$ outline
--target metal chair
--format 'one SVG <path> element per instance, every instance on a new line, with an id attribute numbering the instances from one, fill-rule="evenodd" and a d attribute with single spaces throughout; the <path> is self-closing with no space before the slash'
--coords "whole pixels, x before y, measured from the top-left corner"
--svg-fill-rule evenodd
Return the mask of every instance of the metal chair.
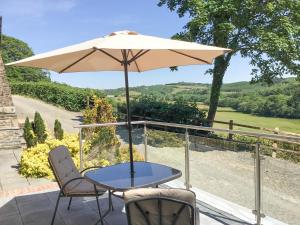
<path id="1" fill-rule="evenodd" d="M 58 184 L 60 189 L 51 223 L 53 225 L 57 211 L 59 203 L 61 197 L 70 197 L 68 206 L 68 210 L 70 210 L 71 203 L 72 201 L 72 197 L 84 197 L 95 196 L 96 200 L 101 223 L 103 225 L 102 217 L 100 207 L 99 200 L 99 196 L 103 195 L 107 190 L 97 187 L 82 176 L 82 173 L 89 169 L 96 168 L 100 167 L 91 167 L 79 172 L 74 163 L 71 157 L 69 150 L 64 146 L 59 146 L 49 152 L 48 160 L 51 168 Z M 109 204 L 112 205 L 111 194 L 109 191 Z"/>
<path id="2" fill-rule="evenodd" d="M 196 197 L 194 192 L 182 189 L 171 189 L 149 188 L 142 188 L 128 191 L 124 193 L 125 206 L 127 215 L 128 225 L 194 225 L 198 224 L 198 220 L 196 220 Z"/>

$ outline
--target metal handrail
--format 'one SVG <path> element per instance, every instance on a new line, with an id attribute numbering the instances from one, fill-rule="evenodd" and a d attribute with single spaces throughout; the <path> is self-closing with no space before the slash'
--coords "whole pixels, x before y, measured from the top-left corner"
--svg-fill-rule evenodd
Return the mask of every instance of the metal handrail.
<path id="1" fill-rule="evenodd" d="M 230 134 L 236 134 L 254 137 L 261 138 L 275 139 L 280 140 L 284 139 L 291 140 L 295 140 L 300 141 L 300 137 L 287 135 L 273 134 L 261 133 L 249 131 L 233 130 L 221 128 L 216 128 L 200 126 L 190 125 L 171 123 L 160 122 L 150 121 L 145 121 L 146 124 L 152 125 L 156 125 L 172 127 L 179 128 L 194 130 L 198 130 L 214 132 L 226 132 Z"/>
<path id="2" fill-rule="evenodd" d="M 77 125 L 73 127 L 75 128 L 89 128 L 100 127 L 115 126 L 119 126 L 128 125 L 128 122 L 115 122 L 111 123 L 105 123 L 87 124 Z M 146 121 L 132 121 L 131 124 L 134 125 L 141 124 L 145 124 Z"/>
<path id="3" fill-rule="evenodd" d="M 213 132 L 224 132 L 230 134 L 235 134 L 249 136 L 259 138 L 265 138 L 275 140 L 281 140 L 299 141 L 300 143 L 300 137 L 288 135 L 272 134 L 256 132 L 249 131 L 233 130 L 221 128 L 216 128 L 200 126 L 182 124 L 170 123 L 151 121 L 132 121 L 131 124 L 136 125 L 142 124 L 151 125 L 155 125 L 169 127 L 186 129 L 193 130 L 197 130 Z M 116 123 L 111 123 L 91 124 L 87 124 L 74 126 L 74 128 L 91 128 L 95 127 L 116 126 L 120 126 L 129 124 L 126 122 L 114 122 Z"/>
<path id="4" fill-rule="evenodd" d="M 168 127 L 185 129 L 185 185 L 187 189 L 191 189 L 190 178 L 189 139 L 189 130 L 197 130 L 213 132 L 223 132 L 234 135 L 235 134 L 253 137 L 256 137 L 259 141 L 261 137 L 262 138 L 281 141 L 295 141 L 300 144 L 300 137 L 287 135 L 275 134 L 271 134 L 255 132 L 247 131 L 235 130 L 220 128 L 216 128 L 200 126 L 182 124 L 170 123 L 151 121 L 132 121 L 131 124 L 134 125 L 144 125 L 144 134 L 145 156 L 145 161 L 147 161 L 147 125 L 161 126 Z M 255 162 L 255 208 L 253 211 L 256 217 L 256 224 L 261 225 L 261 218 L 265 216 L 261 211 L 262 198 L 261 165 L 260 148 L 260 144 L 258 141 L 256 144 L 255 158 L 254 156 Z M 78 125 L 73 127 L 79 129 L 80 160 L 80 168 L 83 169 L 83 150 L 82 129 L 85 128 L 106 127 L 109 126 L 121 126 L 128 125 L 128 122 L 117 122 L 113 123 L 92 124 Z"/>

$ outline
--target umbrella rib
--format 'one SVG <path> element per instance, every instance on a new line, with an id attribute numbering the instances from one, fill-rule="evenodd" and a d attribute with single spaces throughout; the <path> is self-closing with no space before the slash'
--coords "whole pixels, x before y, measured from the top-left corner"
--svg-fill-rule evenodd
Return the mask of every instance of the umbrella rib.
<path id="1" fill-rule="evenodd" d="M 93 50 L 77 60 L 63 69 L 58 72 L 61 73 L 62 73 L 68 69 L 84 59 L 95 52 L 96 51 L 94 48 Z"/>
<path id="2" fill-rule="evenodd" d="M 135 56 L 128 61 L 128 63 L 132 63 L 131 62 L 136 60 L 142 56 L 150 51 L 150 49 L 147 50 L 143 51 L 145 50 L 140 50 Z"/>
<path id="3" fill-rule="evenodd" d="M 143 52 L 143 49 L 142 49 L 136 53 L 137 54 L 133 56 L 133 54 L 132 53 L 132 58 L 128 61 L 131 62 L 135 60 L 135 59 L 139 54 Z M 131 51 L 132 51 L 132 50 L 131 49 Z"/>
<path id="4" fill-rule="evenodd" d="M 136 60 L 134 60 L 134 62 L 137 68 L 138 72 L 141 72 L 138 65 Z M 129 50 L 130 52 L 133 59 L 134 57 L 132 50 L 131 49 Z"/>
<path id="5" fill-rule="evenodd" d="M 97 48 L 95 49 L 101 52 L 115 60 L 122 64 L 124 62 L 120 60 L 114 56 L 110 54 L 102 49 Z"/>
<path id="6" fill-rule="evenodd" d="M 128 50 L 126 58 L 128 59 L 129 53 L 130 50 Z"/>
<path id="7" fill-rule="evenodd" d="M 169 51 L 174 52 L 176 53 L 190 58 L 203 62 L 207 64 L 211 64 L 211 63 L 205 60 L 192 56 L 189 55 L 178 51 L 172 49 L 168 49 Z"/>

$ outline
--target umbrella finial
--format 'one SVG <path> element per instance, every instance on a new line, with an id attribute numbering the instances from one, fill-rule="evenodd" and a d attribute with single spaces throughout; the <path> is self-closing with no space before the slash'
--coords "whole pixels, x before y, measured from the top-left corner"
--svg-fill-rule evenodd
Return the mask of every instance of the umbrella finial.
<path id="1" fill-rule="evenodd" d="M 124 35 L 138 35 L 138 33 L 134 31 L 124 30 L 122 31 L 117 31 L 113 32 L 110 34 L 108 35 L 110 36 L 121 35 L 119 34 Z"/>

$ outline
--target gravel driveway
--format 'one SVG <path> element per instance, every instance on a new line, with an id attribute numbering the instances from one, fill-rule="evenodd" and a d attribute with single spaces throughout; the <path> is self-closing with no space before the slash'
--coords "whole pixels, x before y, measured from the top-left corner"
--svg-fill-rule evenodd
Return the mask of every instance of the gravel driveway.
<path id="1" fill-rule="evenodd" d="M 79 124 L 81 119 L 82 113 L 78 112 L 71 112 L 61 108 L 48 104 L 36 99 L 28 98 L 23 96 L 13 95 L 13 101 L 16 108 L 16 112 L 20 121 L 23 122 L 27 116 L 32 120 L 36 111 L 39 112 L 46 123 L 48 128 L 50 132 L 53 132 L 54 124 L 55 119 L 57 119 L 61 122 L 63 129 L 67 132 L 71 133 L 78 132 L 78 130 L 72 127 Z"/>
<path id="2" fill-rule="evenodd" d="M 198 151 L 190 151 L 190 179 L 192 186 L 196 187 L 220 197 L 246 207 L 250 209 L 254 209 L 254 161 L 250 152 L 242 152 L 226 151 L 218 149 L 214 149 L 207 151 L 201 151 L 202 147 Z M 266 157 L 263 161 L 263 212 L 267 215 L 292 225 L 299 225 L 300 217 L 299 211 L 300 207 L 300 165 L 285 160 L 277 159 L 270 157 Z M 156 148 L 148 145 L 148 150 L 149 160 L 174 167 L 184 171 L 184 148 Z M 181 178 L 182 182 L 184 179 L 184 174 Z"/>

